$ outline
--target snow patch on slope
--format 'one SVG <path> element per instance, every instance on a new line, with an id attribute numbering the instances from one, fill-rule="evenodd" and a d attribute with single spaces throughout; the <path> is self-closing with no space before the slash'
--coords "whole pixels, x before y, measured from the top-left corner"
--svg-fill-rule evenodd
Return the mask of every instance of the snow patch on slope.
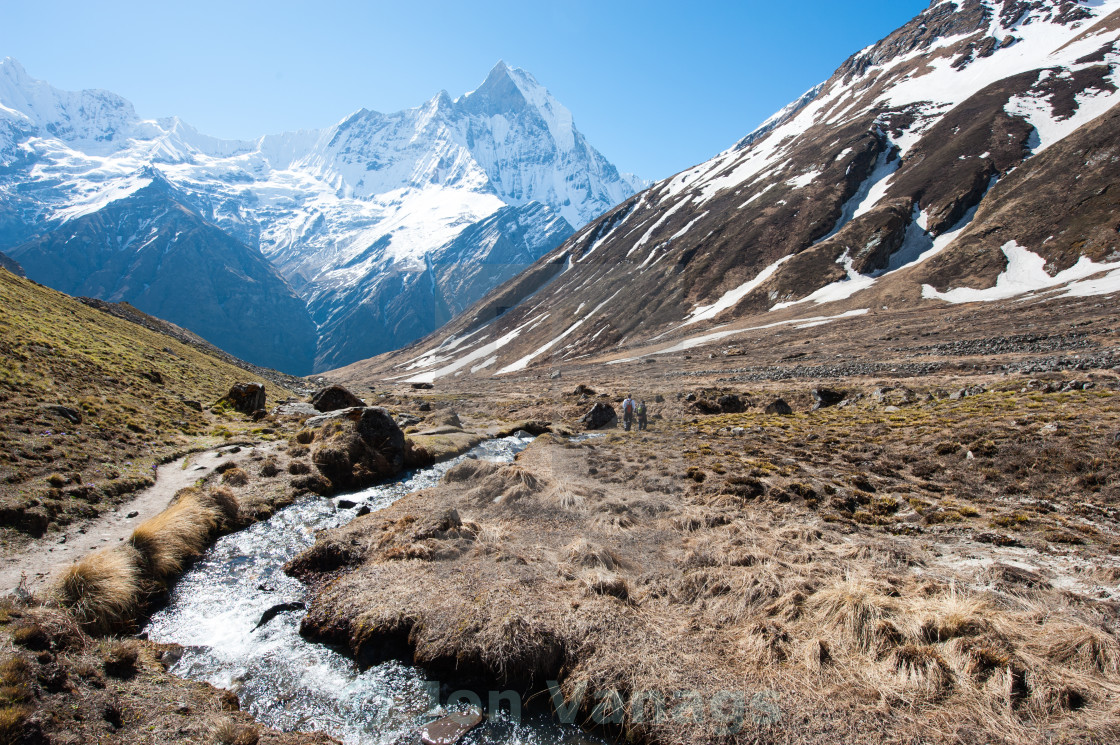
<path id="1" fill-rule="evenodd" d="M 1051 276 L 1045 270 L 1046 260 L 1028 249 L 1019 246 L 1015 240 L 1003 245 L 1002 250 L 1007 259 L 1007 266 L 997 279 L 995 286 L 985 289 L 958 288 L 942 292 L 929 285 L 923 285 L 922 294 L 924 298 L 941 300 L 954 304 L 997 301 L 1077 283 L 1070 288 L 1069 295 L 1082 296 L 1120 291 L 1120 262 L 1098 264 L 1083 256 L 1070 268 Z M 1088 284 L 1079 282 L 1104 272 L 1111 273 Z"/>
<path id="2" fill-rule="evenodd" d="M 755 289 L 775 274 L 782 265 L 794 257 L 794 255 L 789 255 L 778 260 L 765 268 L 754 278 L 734 289 L 727 292 L 718 300 L 712 304 L 704 306 L 697 306 L 689 315 L 680 327 L 715 318 L 718 314 L 735 306 Z"/>

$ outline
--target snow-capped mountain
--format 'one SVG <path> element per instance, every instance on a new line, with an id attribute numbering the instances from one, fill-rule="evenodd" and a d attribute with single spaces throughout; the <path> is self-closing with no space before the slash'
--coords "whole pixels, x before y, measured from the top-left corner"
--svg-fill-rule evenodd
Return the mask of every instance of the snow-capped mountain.
<path id="1" fill-rule="evenodd" d="M 853 55 L 833 75 L 714 159 L 651 186 L 580 230 L 566 243 L 425 342 L 362 367 L 386 377 L 428 381 L 450 375 L 507 375 L 538 366 L 578 359 L 606 360 L 662 353 L 782 324 L 821 323 L 895 307 L 943 307 L 952 303 L 1005 299 L 1029 293 L 1042 297 L 1120 291 L 1120 208 L 1115 195 L 1120 136 L 1117 70 L 1120 60 L 1120 0 L 934 0 L 926 11 L 878 43 Z"/>
<path id="2" fill-rule="evenodd" d="M 148 187 L 153 172 L 176 192 L 178 204 L 272 263 L 304 301 L 318 329 L 314 368 L 320 370 L 399 347 L 433 330 L 442 321 L 559 244 L 572 231 L 646 185 L 634 177 L 619 173 L 575 128 L 571 114 L 526 72 L 499 63 L 479 88 L 454 100 L 444 91 L 421 106 L 389 115 L 361 109 L 332 128 L 261 137 L 254 141 L 226 141 L 204 136 L 178 119 L 142 120 L 126 100 L 106 91 L 63 92 L 30 77 L 15 60 L 0 61 L 0 248 L 19 260 L 33 240 L 50 232 L 51 241 L 36 240 L 36 252 L 69 243 L 79 219 L 98 213 Z M 34 263 L 28 273 L 47 284 L 66 270 L 62 254 Z M 135 235 L 114 235 L 107 221 L 101 221 L 105 245 L 138 245 Z M 173 310 L 150 304 L 139 307 L 205 334 Z M 205 283 L 206 267 L 194 267 L 196 275 L 179 278 L 185 284 Z M 437 265 L 470 268 L 440 276 Z M 125 293 L 117 298 L 144 303 L 146 298 Z M 223 303 L 216 297 L 199 299 L 200 303 Z"/>

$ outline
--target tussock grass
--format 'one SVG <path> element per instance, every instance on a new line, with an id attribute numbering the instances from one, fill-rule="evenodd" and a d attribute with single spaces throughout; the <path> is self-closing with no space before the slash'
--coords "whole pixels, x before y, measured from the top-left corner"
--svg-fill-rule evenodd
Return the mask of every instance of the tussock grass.
<path id="1" fill-rule="evenodd" d="M 146 578 L 163 585 L 183 571 L 187 563 L 197 557 L 206 546 L 212 533 L 219 527 L 224 516 L 213 499 L 207 496 L 199 489 L 192 487 L 180 491 L 171 505 L 167 509 L 139 525 L 132 533 L 129 542 L 138 551 Z"/>
<path id="2" fill-rule="evenodd" d="M 153 590 L 165 588 L 206 546 L 217 531 L 233 529 L 240 524 L 240 505 L 230 489 L 219 486 L 206 491 L 196 487 L 181 490 L 167 509 L 136 527 L 127 543 L 89 554 L 66 569 L 50 591 L 54 603 L 68 610 L 92 634 L 106 634 L 125 628 L 137 617 Z"/>
<path id="3" fill-rule="evenodd" d="M 954 685 L 952 671 L 936 647 L 926 645 L 907 644 L 891 651 L 888 662 L 895 671 L 904 689 L 915 690 L 928 695 L 938 696 L 943 694 Z"/>
<path id="4" fill-rule="evenodd" d="M 53 595 L 56 602 L 70 611 L 91 633 L 102 634 L 109 633 L 130 623 L 138 610 L 143 579 L 140 569 L 142 558 L 136 548 L 130 545 L 122 545 L 93 552 L 66 569 L 54 587 Z"/>
<path id="5" fill-rule="evenodd" d="M 616 553 L 601 545 L 581 537 L 565 547 L 563 555 L 566 562 L 578 567 L 592 569 L 600 569 L 611 571 L 618 567 L 621 563 Z"/>
<path id="6" fill-rule="evenodd" d="M 897 633 L 890 621 L 897 611 L 897 603 L 885 593 L 882 587 L 864 579 L 850 578 L 815 593 L 806 603 L 819 627 L 831 630 L 838 641 L 848 647 L 864 651 L 877 650 L 892 643 Z"/>
<path id="7" fill-rule="evenodd" d="M 1114 676 L 1120 673 L 1120 644 L 1114 636 L 1103 631 L 1081 623 L 1057 622 L 1044 625 L 1035 638 L 1033 646 L 1041 651 L 1047 659 L 1059 664 L 1081 670 L 1095 672 Z"/>

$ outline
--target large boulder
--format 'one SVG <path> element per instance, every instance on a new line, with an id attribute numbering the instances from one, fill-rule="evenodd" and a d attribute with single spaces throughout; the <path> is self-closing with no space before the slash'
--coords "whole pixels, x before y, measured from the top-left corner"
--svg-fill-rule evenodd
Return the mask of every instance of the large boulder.
<path id="1" fill-rule="evenodd" d="M 407 443 L 403 433 L 397 423 L 386 409 L 379 407 L 354 407 L 337 411 L 307 420 L 305 427 L 316 430 L 310 458 L 322 475 L 331 482 L 334 492 L 364 488 L 379 480 L 394 476 L 406 466 Z"/>
<path id="2" fill-rule="evenodd" d="M 335 384 L 322 389 L 315 393 L 312 397 L 310 403 L 319 412 L 329 412 L 347 408 L 364 407 L 366 403 L 343 386 Z"/>
<path id="3" fill-rule="evenodd" d="M 266 395 L 264 383 L 236 383 L 225 396 L 218 400 L 218 404 L 226 404 L 237 411 L 246 414 L 251 414 L 256 411 L 265 408 L 266 402 Z"/>
<path id="4" fill-rule="evenodd" d="M 587 429 L 592 430 L 602 429 L 612 424 L 617 424 L 617 414 L 611 405 L 603 402 L 598 402 L 579 420 Z"/>
<path id="5" fill-rule="evenodd" d="M 726 394 L 719 397 L 716 402 L 721 412 L 727 414 L 742 413 L 746 411 L 747 406 L 738 395 L 732 394 Z"/>
<path id="6" fill-rule="evenodd" d="M 842 402 L 846 397 L 845 393 L 824 388 L 814 388 L 811 392 L 814 402 L 813 410 L 834 406 Z"/>
<path id="7" fill-rule="evenodd" d="M 789 404 L 784 399 L 778 398 L 766 407 L 765 413 L 775 415 L 791 415 L 793 411 Z"/>

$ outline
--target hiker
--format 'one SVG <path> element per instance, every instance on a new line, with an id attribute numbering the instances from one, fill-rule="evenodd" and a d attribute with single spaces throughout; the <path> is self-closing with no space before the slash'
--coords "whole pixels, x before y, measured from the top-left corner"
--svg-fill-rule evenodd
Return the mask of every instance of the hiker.
<path id="1" fill-rule="evenodd" d="M 630 431 L 634 420 L 635 403 L 630 394 L 628 394 L 622 404 L 623 416 L 623 421 L 624 431 Z"/>
<path id="2" fill-rule="evenodd" d="M 640 401 L 637 406 L 636 411 L 638 427 L 638 431 L 646 431 L 648 423 L 646 402 Z"/>

